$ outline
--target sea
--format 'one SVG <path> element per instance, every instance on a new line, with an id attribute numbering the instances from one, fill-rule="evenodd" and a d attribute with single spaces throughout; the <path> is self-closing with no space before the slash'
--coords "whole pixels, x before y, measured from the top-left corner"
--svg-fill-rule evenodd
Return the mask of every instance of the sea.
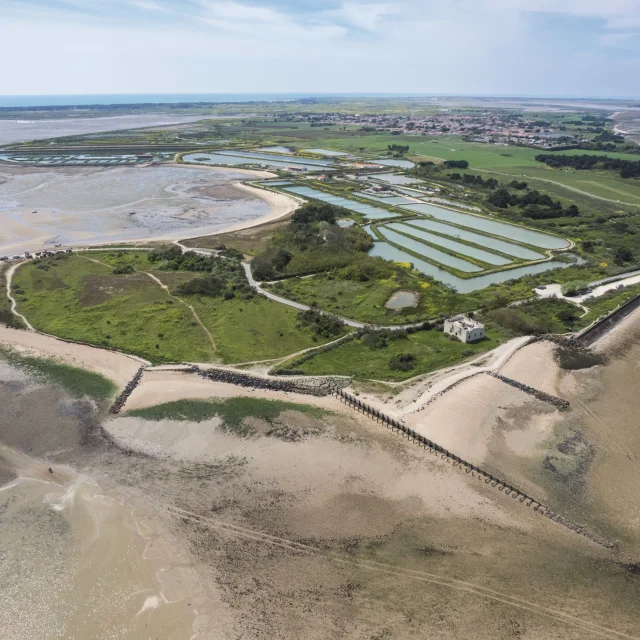
<path id="1" fill-rule="evenodd" d="M 386 97 L 390 98 L 413 97 L 418 97 L 422 94 L 397 94 L 375 93 L 360 94 L 342 93 L 174 93 L 158 93 L 156 94 L 89 94 L 59 95 L 0 95 L 0 108 L 36 107 L 55 106 L 77 106 L 147 104 L 204 103 L 267 102 L 289 101 L 303 99 L 312 99 L 325 100 L 331 98 L 353 98 L 360 97 L 367 98 Z"/>

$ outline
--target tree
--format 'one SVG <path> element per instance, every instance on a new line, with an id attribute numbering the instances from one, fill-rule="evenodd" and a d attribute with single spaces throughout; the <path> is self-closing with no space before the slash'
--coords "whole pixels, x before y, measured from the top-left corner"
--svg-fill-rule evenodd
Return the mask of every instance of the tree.
<path id="1" fill-rule="evenodd" d="M 614 262 L 619 265 L 629 262 L 633 260 L 633 252 L 629 248 L 625 247 L 619 247 L 616 251 L 614 258 Z"/>
<path id="2" fill-rule="evenodd" d="M 562 294 L 569 297 L 575 296 L 579 295 L 588 289 L 588 283 L 584 281 L 577 280 L 573 281 L 570 281 L 562 285 Z"/>

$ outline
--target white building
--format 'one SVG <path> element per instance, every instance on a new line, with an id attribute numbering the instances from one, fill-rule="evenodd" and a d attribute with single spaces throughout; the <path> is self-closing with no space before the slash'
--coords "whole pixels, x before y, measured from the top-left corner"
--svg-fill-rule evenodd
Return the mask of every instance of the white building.
<path id="1" fill-rule="evenodd" d="M 445 320 L 444 325 L 444 333 L 450 335 L 454 335 L 461 341 L 465 343 L 472 342 L 482 339 L 485 335 L 485 326 L 481 323 L 472 319 L 465 315 L 461 314 Z"/>

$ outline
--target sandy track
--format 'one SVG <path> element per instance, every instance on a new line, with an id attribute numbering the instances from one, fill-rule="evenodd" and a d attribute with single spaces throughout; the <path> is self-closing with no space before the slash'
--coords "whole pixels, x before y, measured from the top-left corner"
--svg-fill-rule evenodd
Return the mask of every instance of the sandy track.
<path id="1" fill-rule="evenodd" d="M 124 387 L 128 383 L 139 368 L 141 363 L 148 364 L 139 358 L 91 346 L 68 342 L 34 331 L 27 331 L 9 328 L 0 323 L 0 343 L 14 348 L 22 354 L 38 357 L 52 358 L 66 364 L 86 369 L 104 376 L 114 381 L 120 387 Z"/>
<path id="2" fill-rule="evenodd" d="M 13 265 L 6 271 L 6 288 L 7 296 L 11 304 L 11 312 L 23 321 L 26 327 L 31 331 L 35 331 L 34 327 L 29 322 L 24 315 L 18 312 L 17 307 L 17 302 L 11 292 L 12 279 L 14 274 L 18 267 L 25 263 L 24 262 L 20 262 Z"/>

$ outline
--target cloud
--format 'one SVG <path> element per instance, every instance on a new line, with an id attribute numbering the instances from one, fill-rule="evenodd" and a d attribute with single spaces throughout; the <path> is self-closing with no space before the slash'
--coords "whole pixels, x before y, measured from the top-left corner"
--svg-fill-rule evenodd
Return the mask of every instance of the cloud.
<path id="1" fill-rule="evenodd" d="M 640 19 L 640 0 L 356 0 L 0 0 L 0 55 L 13 63 L 0 66 L 0 91 L 4 93 L 231 92 L 363 92 L 545 94 L 627 94 L 636 90 L 628 81 L 640 72 L 640 45 L 632 21 Z"/>
<path id="2" fill-rule="evenodd" d="M 368 31 L 376 31 L 384 17 L 400 13 L 401 9 L 398 5 L 388 4 L 367 4 L 350 2 L 344 4 L 338 9 L 328 12 L 327 16 L 344 22 L 351 26 Z"/>

